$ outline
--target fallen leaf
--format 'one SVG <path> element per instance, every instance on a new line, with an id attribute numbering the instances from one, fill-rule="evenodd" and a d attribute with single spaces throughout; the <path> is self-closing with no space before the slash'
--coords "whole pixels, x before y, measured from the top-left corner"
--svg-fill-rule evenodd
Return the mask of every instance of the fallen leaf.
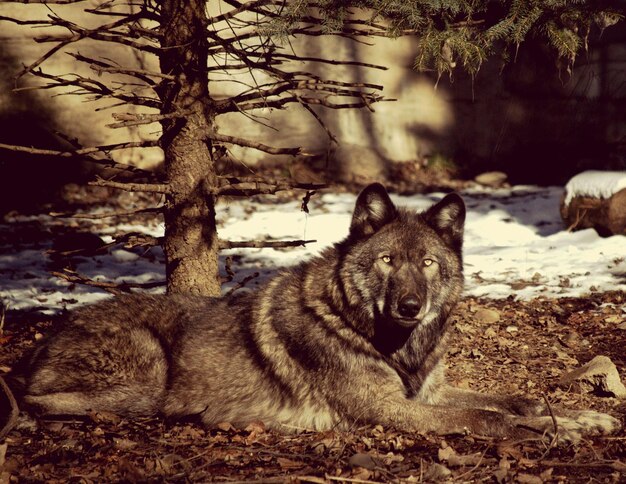
<path id="1" fill-rule="evenodd" d="M 93 422 L 98 424 L 102 423 L 118 425 L 121 421 L 121 418 L 117 415 L 113 413 L 101 411 L 97 412 L 92 411 L 88 414 L 90 418 Z"/>
<path id="2" fill-rule="evenodd" d="M 499 469 L 493 472 L 493 474 L 499 484 L 505 482 L 506 478 L 508 474 L 508 470 L 506 469 Z"/>
<path id="3" fill-rule="evenodd" d="M 235 430 L 234 426 L 229 422 L 220 422 L 216 424 L 216 428 L 225 432 L 227 432 Z"/>
<path id="4" fill-rule="evenodd" d="M 116 447 L 121 450 L 128 450 L 133 448 L 137 446 L 138 444 L 137 442 L 124 438 L 113 438 L 113 441 Z"/>
<path id="5" fill-rule="evenodd" d="M 485 308 L 481 308 L 474 314 L 474 318 L 478 323 L 483 324 L 493 324 L 498 322 L 501 318 L 499 311 L 493 309 Z"/>
<path id="6" fill-rule="evenodd" d="M 457 454 L 455 450 L 451 447 L 446 444 L 446 446 L 438 450 L 438 460 L 442 462 L 446 462 L 447 461 L 451 458 L 457 456 Z"/>
<path id="7" fill-rule="evenodd" d="M 370 454 L 362 453 L 355 453 L 348 459 L 348 463 L 353 467 L 360 467 L 371 470 L 376 469 L 377 465 L 374 459 Z"/>
<path id="8" fill-rule="evenodd" d="M 542 479 L 538 476 L 522 473 L 520 473 L 516 475 L 516 479 L 518 483 L 523 484 L 543 484 L 543 479 Z"/>
<path id="9" fill-rule="evenodd" d="M 424 481 L 429 482 L 437 482 L 446 479 L 451 476 L 452 472 L 446 466 L 437 463 L 433 463 L 427 468 L 423 475 Z"/>
<path id="10" fill-rule="evenodd" d="M 286 469 L 299 469 L 305 466 L 305 464 L 301 462 L 295 461 L 294 460 L 282 457 L 279 457 L 276 459 L 281 468 Z"/>
<path id="11" fill-rule="evenodd" d="M 263 422 L 259 421 L 254 421 L 256 422 L 251 422 L 244 430 L 251 433 L 260 434 L 264 433 L 266 430 L 265 424 Z"/>

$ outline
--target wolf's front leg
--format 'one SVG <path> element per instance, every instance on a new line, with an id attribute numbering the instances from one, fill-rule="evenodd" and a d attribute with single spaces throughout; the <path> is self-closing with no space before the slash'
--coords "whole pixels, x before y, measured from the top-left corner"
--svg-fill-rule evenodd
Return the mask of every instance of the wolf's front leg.
<path id="1" fill-rule="evenodd" d="M 609 415 L 593 411 L 579 412 L 575 417 L 521 416 L 483 409 L 421 404 L 416 404 L 411 414 L 405 414 L 403 409 L 390 415 L 392 424 L 398 428 L 426 432 L 432 431 L 441 434 L 450 434 L 467 433 L 516 440 L 528 439 L 537 440 L 545 439 L 550 440 L 557 435 L 559 443 L 580 441 L 583 436 L 612 434 L 622 426 L 618 420 Z"/>
<path id="2" fill-rule="evenodd" d="M 549 416 L 550 412 L 547 405 L 540 401 L 519 396 L 511 395 L 496 395 L 458 388 L 447 385 L 442 385 L 438 390 L 437 403 L 442 405 L 469 408 L 476 408 L 495 411 L 507 414 L 526 416 Z"/>
<path id="3" fill-rule="evenodd" d="M 508 421 L 521 431 L 528 430 L 537 434 L 552 437 L 556 430 L 563 441 L 577 441 L 584 435 L 610 434 L 621 428 L 621 423 L 610 415 L 598 412 L 586 410 L 573 410 L 557 408 L 550 409 L 545 403 L 519 396 L 485 394 L 474 391 L 461 389 L 445 385 L 441 387 L 439 394 L 439 404 L 464 408 L 490 410 L 504 414 Z"/>

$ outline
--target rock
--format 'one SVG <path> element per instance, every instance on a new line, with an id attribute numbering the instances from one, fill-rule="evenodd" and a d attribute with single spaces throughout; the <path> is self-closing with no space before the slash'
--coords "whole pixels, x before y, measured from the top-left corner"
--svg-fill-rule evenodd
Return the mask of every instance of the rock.
<path id="1" fill-rule="evenodd" d="M 608 198 L 598 198 L 587 196 L 574 196 L 568 204 L 565 203 L 567 196 L 566 192 L 562 197 L 560 207 L 561 216 L 567 227 L 571 230 L 578 230 L 588 228 L 594 228 L 601 236 L 620 235 L 626 235 L 626 189 L 622 189 L 617 192 Z"/>
<path id="2" fill-rule="evenodd" d="M 494 324 L 500 320 L 500 313 L 496 310 L 485 308 L 479 308 L 474 315 L 474 319 L 480 323 L 489 324 Z"/>
<path id="3" fill-rule="evenodd" d="M 494 188 L 498 188 L 506 185 L 508 176 L 504 173 L 499 171 L 492 171 L 483 173 L 475 177 L 474 181 L 482 185 Z"/>
<path id="4" fill-rule="evenodd" d="M 560 379 L 559 384 L 563 386 L 577 385 L 583 391 L 596 393 L 602 396 L 614 396 L 620 398 L 626 398 L 626 388 L 622 383 L 615 364 L 607 356 L 597 356 L 581 367 L 565 375 Z"/>

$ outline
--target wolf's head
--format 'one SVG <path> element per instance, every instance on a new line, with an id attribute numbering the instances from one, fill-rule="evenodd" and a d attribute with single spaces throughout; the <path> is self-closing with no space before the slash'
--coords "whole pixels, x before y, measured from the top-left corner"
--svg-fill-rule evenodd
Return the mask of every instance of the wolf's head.
<path id="1" fill-rule="evenodd" d="M 352 219 L 349 236 L 344 245 L 345 251 L 342 273 L 345 288 L 353 301 L 366 306 L 365 313 L 379 325 L 383 324 L 387 331 L 395 329 L 404 332 L 420 325 L 426 325 L 438 318 L 445 317 L 456 303 L 462 290 L 463 281 L 462 268 L 462 244 L 465 215 L 465 207 L 461 196 L 450 194 L 424 212 L 419 214 L 409 210 L 395 207 L 382 184 L 375 183 L 365 188 L 358 197 Z"/>

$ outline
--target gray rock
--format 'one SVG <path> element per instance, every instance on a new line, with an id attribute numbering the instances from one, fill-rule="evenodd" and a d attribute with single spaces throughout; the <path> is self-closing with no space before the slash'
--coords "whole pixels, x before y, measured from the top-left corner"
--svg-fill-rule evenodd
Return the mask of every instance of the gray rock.
<path id="1" fill-rule="evenodd" d="M 607 356 L 597 356 L 581 367 L 565 375 L 560 379 L 559 384 L 563 386 L 577 385 L 582 391 L 597 393 L 601 396 L 614 396 L 620 398 L 626 398 L 626 388 L 621 381 L 619 374 L 615 365 Z"/>
<path id="2" fill-rule="evenodd" d="M 474 180 L 478 183 L 485 186 L 496 188 L 504 186 L 507 182 L 507 176 L 505 173 L 498 171 L 493 171 L 489 172 L 486 172 L 476 176 Z"/>

